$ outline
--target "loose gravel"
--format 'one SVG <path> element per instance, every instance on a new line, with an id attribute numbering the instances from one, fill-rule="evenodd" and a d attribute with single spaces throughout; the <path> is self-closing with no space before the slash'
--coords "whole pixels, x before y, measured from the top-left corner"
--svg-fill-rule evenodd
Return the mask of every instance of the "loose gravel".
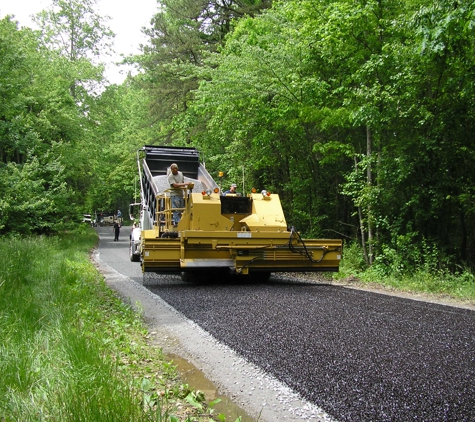
<path id="1" fill-rule="evenodd" d="M 219 341 L 234 350 L 244 358 L 290 387 L 310 402 L 322 408 L 335 419 L 341 421 L 475 421 L 475 313 L 467 310 L 334 286 L 274 277 L 266 284 L 254 284 L 230 282 L 185 284 L 172 277 L 162 278 L 152 291 Z"/>

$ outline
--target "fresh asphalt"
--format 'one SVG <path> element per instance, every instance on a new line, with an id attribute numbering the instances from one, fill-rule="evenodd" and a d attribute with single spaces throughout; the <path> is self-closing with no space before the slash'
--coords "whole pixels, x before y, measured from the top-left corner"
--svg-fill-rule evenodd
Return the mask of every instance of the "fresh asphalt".
<path id="1" fill-rule="evenodd" d="M 324 284 L 316 284 L 292 278 L 274 277 L 262 284 L 245 283 L 230 279 L 209 279 L 192 284 L 183 283 L 177 276 L 166 276 L 150 289 L 173 307 L 237 353 L 287 385 L 339 421 L 475 421 L 475 311 L 465 309 Z M 142 278 L 139 264 L 128 260 L 128 230 L 123 228 L 118 242 L 113 242 L 112 228 L 98 228 L 101 238 L 101 259 L 118 272 L 141 284 Z"/>

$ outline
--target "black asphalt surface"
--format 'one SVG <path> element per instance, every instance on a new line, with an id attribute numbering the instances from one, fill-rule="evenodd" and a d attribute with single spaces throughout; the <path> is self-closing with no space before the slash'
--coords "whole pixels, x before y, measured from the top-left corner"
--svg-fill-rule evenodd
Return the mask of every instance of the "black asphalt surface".
<path id="1" fill-rule="evenodd" d="M 194 284 L 184 284 L 176 276 L 161 276 L 151 289 L 176 309 L 195 322 L 223 343 L 283 382 L 341 422 L 346 421 L 475 421 L 475 312 L 468 310 L 328 285 L 321 285 L 288 279 L 272 278 L 264 284 L 238 283 L 232 280 L 211 280 Z"/>

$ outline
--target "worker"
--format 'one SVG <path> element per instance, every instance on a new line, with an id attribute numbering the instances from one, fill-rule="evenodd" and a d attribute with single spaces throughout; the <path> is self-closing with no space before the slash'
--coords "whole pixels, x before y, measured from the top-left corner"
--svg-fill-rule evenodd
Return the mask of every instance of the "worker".
<path id="1" fill-rule="evenodd" d="M 238 192 L 236 192 L 237 186 L 237 185 L 233 183 L 232 185 L 231 183 L 230 189 L 224 192 L 223 194 L 225 195 L 229 194 L 233 194 L 238 195 Z"/>
<path id="2" fill-rule="evenodd" d="M 181 188 L 187 187 L 189 183 L 185 183 L 183 173 L 179 171 L 177 163 L 173 163 L 170 167 L 170 171 L 168 174 L 168 182 L 170 186 L 171 190 L 170 195 L 173 209 L 180 209 L 184 208 L 184 204 L 183 191 Z M 181 217 L 182 211 L 183 210 L 173 211 L 172 221 L 173 220 L 173 225 L 177 225 Z"/>
<path id="3" fill-rule="evenodd" d="M 131 231 L 129 236 L 130 240 L 133 240 L 133 234 L 135 229 L 138 228 L 137 224 L 134 220 Z"/>
<path id="4" fill-rule="evenodd" d="M 115 220 L 113 227 L 114 237 L 114 241 L 119 241 L 120 228 L 120 224 L 118 220 Z"/>

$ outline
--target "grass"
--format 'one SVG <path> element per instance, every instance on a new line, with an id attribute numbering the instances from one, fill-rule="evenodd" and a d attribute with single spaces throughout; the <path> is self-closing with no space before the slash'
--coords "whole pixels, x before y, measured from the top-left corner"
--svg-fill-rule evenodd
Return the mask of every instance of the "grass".
<path id="1" fill-rule="evenodd" d="M 407 292 L 424 293 L 429 295 L 449 297 L 456 300 L 475 303 L 475 276 L 469 268 L 460 268 L 456 273 L 445 270 L 436 269 L 435 265 L 429 267 L 427 264 L 412 268 L 406 268 L 401 264 L 401 258 L 397 256 L 393 259 L 377 260 L 373 266 L 368 268 L 364 264 L 362 251 L 359 246 L 352 244 L 345 248 L 339 272 L 335 278 L 340 279 L 351 277 L 356 277 L 361 284 L 376 284 L 380 286 Z M 425 262 L 431 261 L 429 257 Z"/>
<path id="2" fill-rule="evenodd" d="M 106 285 L 88 258 L 89 252 L 98 239 L 94 231 L 85 230 L 52 237 L 7 237 L 0 239 L 0 339 L 0 421 L 95 421 L 213 421 L 212 407 L 203 402 L 202 395 L 179 382 L 175 366 L 166 360 L 159 349 L 146 343 L 147 330 L 139 315 L 122 302 Z M 222 415 L 215 415 L 220 420 L 224 420 Z"/>

